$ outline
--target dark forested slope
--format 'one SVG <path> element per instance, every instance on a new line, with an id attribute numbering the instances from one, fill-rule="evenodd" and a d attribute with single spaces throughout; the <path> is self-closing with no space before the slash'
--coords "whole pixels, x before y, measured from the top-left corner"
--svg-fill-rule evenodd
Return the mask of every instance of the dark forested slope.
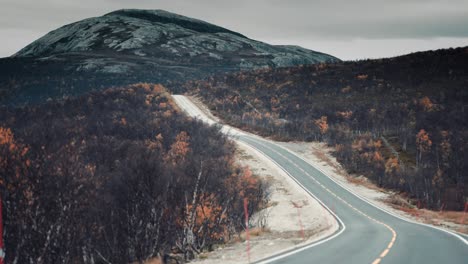
<path id="1" fill-rule="evenodd" d="M 189 82 L 178 89 L 199 94 L 212 109 L 229 123 L 264 134 L 284 139 L 313 140 L 323 140 L 336 147 L 336 156 L 350 172 L 362 173 L 382 186 L 393 188 L 407 193 L 425 207 L 438 208 L 463 209 L 468 193 L 468 48 L 460 48 L 416 53 L 394 58 L 263 70 L 215 76 L 202 81 Z"/>
<path id="2" fill-rule="evenodd" d="M 4 208 L 6 263 L 126 263 L 137 262 L 166 253 L 179 253 L 189 258 L 195 253 L 227 239 L 232 235 L 243 230 L 243 199 L 248 197 L 251 214 L 265 202 L 265 194 L 260 181 L 245 168 L 239 168 L 234 164 L 232 143 L 214 127 L 209 127 L 182 114 L 161 86 L 142 84 L 123 88 L 107 90 L 72 99 L 49 102 L 43 105 L 0 109 L 0 187 Z"/>

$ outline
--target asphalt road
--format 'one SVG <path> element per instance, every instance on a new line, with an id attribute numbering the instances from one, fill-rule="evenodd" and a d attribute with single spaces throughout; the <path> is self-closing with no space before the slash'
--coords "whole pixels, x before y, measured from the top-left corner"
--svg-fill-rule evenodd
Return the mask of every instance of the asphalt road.
<path id="1" fill-rule="evenodd" d="M 313 243 L 302 248 L 265 259 L 260 263 L 375 263 L 422 263 L 426 264 L 459 263 L 468 264 L 468 242 L 466 238 L 451 232 L 430 226 L 412 222 L 394 215 L 372 205 L 333 180 L 304 160 L 282 147 L 272 142 L 227 126 L 222 126 L 222 131 L 239 140 L 257 149 L 285 170 L 293 179 L 327 208 L 336 218 L 340 225 L 340 229 L 329 238 Z M 173 97 L 181 108 L 190 115 L 211 124 L 217 123 L 210 119 L 189 100 L 183 96 L 178 95 Z"/>

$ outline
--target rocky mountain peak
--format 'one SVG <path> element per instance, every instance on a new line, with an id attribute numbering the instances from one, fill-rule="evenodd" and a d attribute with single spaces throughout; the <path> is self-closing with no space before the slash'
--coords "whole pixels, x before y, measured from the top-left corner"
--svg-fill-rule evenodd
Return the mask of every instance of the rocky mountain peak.
<path id="1" fill-rule="evenodd" d="M 298 65 L 340 61 L 333 56 L 296 46 L 280 45 L 272 45 L 249 38 L 241 34 L 210 23 L 161 10 L 122 9 L 97 17 L 92 17 L 63 26 L 50 32 L 22 49 L 13 56 L 0 62 L 5 82 L 9 83 L 14 76 L 20 76 L 25 81 L 31 79 L 47 88 L 48 94 L 36 92 L 41 98 L 75 94 L 91 89 L 95 86 L 104 87 L 145 81 L 166 84 L 170 82 L 204 78 L 209 75 L 222 72 L 257 69 L 271 67 L 286 67 Z M 68 87 L 61 87 L 67 83 L 74 89 L 72 93 Z M 51 83 L 51 79 L 56 80 L 60 85 Z M 44 76 L 44 81 L 39 81 L 39 76 Z M 31 93 L 24 90 L 25 97 Z M 66 75 L 67 82 L 63 81 Z M 16 65 L 13 69 L 10 65 Z M 39 89 L 37 85 L 33 89 Z"/>
<path id="2" fill-rule="evenodd" d="M 159 9 L 153 10 L 129 9 L 122 9 L 107 14 L 104 16 L 122 16 L 135 18 L 163 24 L 174 24 L 182 27 L 188 29 L 201 33 L 228 33 L 244 37 L 242 34 L 229 30 L 225 28 L 208 23 L 204 21 L 180 15 L 163 10 Z"/>

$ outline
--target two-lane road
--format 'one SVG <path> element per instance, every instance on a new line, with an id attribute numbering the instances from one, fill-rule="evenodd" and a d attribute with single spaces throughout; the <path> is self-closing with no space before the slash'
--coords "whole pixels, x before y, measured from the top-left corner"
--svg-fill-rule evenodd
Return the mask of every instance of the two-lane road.
<path id="1" fill-rule="evenodd" d="M 396 263 L 433 263 L 437 264 L 446 263 L 468 263 L 468 241 L 461 236 L 444 230 L 421 224 L 411 222 L 380 209 L 369 203 L 323 173 L 303 159 L 275 143 L 224 125 L 222 131 L 258 150 L 278 165 L 300 185 L 307 191 L 332 211 L 341 225 L 338 231 L 328 239 L 314 243 L 299 249 L 266 259 L 261 263 Z M 211 120 L 186 97 L 177 95 L 173 97 L 177 104 L 189 115 L 200 119 L 210 124 L 215 124 L 215 121 Z"/>

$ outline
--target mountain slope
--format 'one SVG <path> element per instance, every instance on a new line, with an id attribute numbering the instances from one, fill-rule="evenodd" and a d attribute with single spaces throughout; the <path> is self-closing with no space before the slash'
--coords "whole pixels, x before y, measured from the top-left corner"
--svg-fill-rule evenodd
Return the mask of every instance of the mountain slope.
<path id="1" fill-rule="evenodd" d="M 86 19 L 64 26 L 49 33 L 22 49 L 11 58 L 0 60 L 0 84 L 4 95 L 17 94 L 8 100 L 19 101 L 41 100 L 50 97 L 80 93 L 99 86 L 117 85 L 139 81 L 145 81 L 167 83 L 173 80 L 201 78 L 216 72 L 247 70 L 268 67 L 279 67 L 326 62 L 338 62 L 336 57 L 294 46 L 276 46 L 250 39 L 240 34 L 209 23 L 160 10 L 137 10 L 129 9 L 115 11 L 100 17 Z M 31 88 L 30 82 L 34 82 L 35 86 Z"/>
<path id="2" fill-rule="evenodd" d="M 468 199 L 468 110 L 468 47 L 422 52 L 393 58 L 262 70 L 214 76 L 206 80 L 186 83 L 179 91 L 196 93 L 221 117 L 228 123 L 266 135 L 286 139 L 313 141 L 322 140 L 336 148 L 336 157 L 350 173 L 362 174 L 382 187 L 392 188 L 405 193 L 414 200 L 415 205 L 436 209 L 463 210 Z"/>

